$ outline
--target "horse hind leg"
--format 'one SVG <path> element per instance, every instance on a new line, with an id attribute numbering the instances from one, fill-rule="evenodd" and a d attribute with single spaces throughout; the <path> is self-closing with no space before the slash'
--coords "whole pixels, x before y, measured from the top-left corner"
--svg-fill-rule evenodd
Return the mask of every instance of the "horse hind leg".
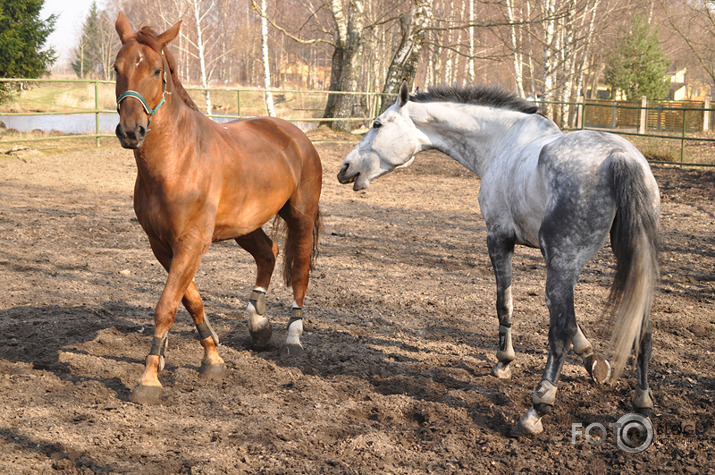
<path id="1" fill-rule="evenodd" d="M 256 282 L 250 296 L 247 308 L 249 332 L 251 336 L 253 349 L 259 351 L 267 349 L 272 335 L 272 326 L 266 314 L 266 295 L 279 251 L 277 247 L 261 228 L 245 236 L 236 239 L 237 243 L 244 249 L 251 254 L 256 263 L 257 269 Z"/>
<path id="2" fill-rule="evenodd" d="M 288 226 L 288 235 L 286 240 L 284 277 L 287 285 L 292 286 L 294 300 L 288 325 L 285 345 L 282 351 L 282 356 L 295 356 L 303 353 L 301 338 L 304 330 L 303 305 L 307 289 L 312 261 L 315 256 L 317 243 L 317 233 L 320 226 L 318 209 L 313 213 L 297 213 L 295 209 L 283 208 L 281 216 L 285 219 Z"/>
<path id="3" fill-rule="evenodd" d="M 543 432 L 542 417 L 551 412 L 555 403 L 558 379 L 567 353 L 578 332 L 578 326 L 575 320 L 574 297 L 574 286 L 578 275 L 577 271 L 568 271 L 564 269 L 557 271 L 549 264 L 546 288 L 547 303 L 550 315 L 549 338 L 549 352 L 546 366 L 542 379 L 536 388 L 532 398 L 532 406 L 511 433 L 516 436 L 537 434 Z"/>
<path id="4" fill-rule="evenodd" d="M 642 331 L 639 348 L 640 348 L 637 359 L 637 384 L 632 401 L 633 408 L 639 413 L 649 417 L 654 406 L 654 402 L 651 390 L 648 383 L 648 371 L 652 348 L 652 326 L 649 320 Z"/>

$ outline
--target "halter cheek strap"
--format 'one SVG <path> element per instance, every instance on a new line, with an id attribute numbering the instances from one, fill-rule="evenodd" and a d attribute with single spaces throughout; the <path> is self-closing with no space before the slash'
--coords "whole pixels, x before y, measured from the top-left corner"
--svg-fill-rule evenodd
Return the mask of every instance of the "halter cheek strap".
<path id="1" fill-rule="evenodd" d="M 131 97 L 139 100 L 143 107 L 149 118 L 147 126 L 147 134 L 150 130 L 150 126 L 154 116 L 162 105 L 165 103 L 165 98 L 167 85 L 166 76 L 167 63 L 164 57 L 163 64 L 163 75 L 162 79 L 163 85 L 162 97 L 161 100 L 156 107 L 152 109 L 140 93 L 132 90 L 129 90 L 121 94 L 116 101 L 118 111 L 121 102 L 126 98 Z"/>

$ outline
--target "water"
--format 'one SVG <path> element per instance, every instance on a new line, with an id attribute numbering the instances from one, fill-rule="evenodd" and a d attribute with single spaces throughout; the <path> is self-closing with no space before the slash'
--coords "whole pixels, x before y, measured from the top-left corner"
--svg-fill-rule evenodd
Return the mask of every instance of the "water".
<path id="1" fill-rule="evenodd" d="M 88 114 L 27 116 L 6 116 L 0 115 L 0 121 L 4 123 L 7 128 L 25 132 L 36 130 L 41 130 L 46 132 L 57 131 L 67 134 L 94 134 L 96 129 L 95 114 L 89 113 Z M 117 113 L 99 113 L 101 134 L 113 134 L 120 118 Z M 317 127 L 317 122 L 294 122 L 294 124 L 305 131 Z M 222 123 L 235 119 L 230 117 L 214 116 L 213 120 Z"/>
<path id="2" fill-rule="evenodd" d="M 0 115 L 0 120 L 5 124 L 8 129 L 12 128 L 22 132 L 26 132 L 36 130 L 41 130 L 46 132 L 59 131 L 68 134 L 94 134 L 96 130 L 96 115 L 91 113 L 86 114 L 60 115 L 24 116 L 4 116 Z M 118 120 L 118 113 L 100 113 L 100 133 L 114 133 Z"/>

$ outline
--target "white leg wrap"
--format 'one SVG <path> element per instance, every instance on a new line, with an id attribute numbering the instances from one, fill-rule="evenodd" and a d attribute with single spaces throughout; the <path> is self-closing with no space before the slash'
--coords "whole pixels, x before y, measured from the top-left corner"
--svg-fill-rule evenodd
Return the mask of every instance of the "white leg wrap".
<path id="1" fill-rule="evenodd" d="M 300 340 L 303 332 L 303 324 L 302 320 L 295 320 L 290 324 L 288 328 L 288 332 L 286 342 L 287 345 L 297 345 L 302 347 Z"/>
<path id="2" fill-rule="evenodd" d="M 248 320 L 249 330 L 252 332 L 257 332 L 261 330 L 269 324 L 268 319 L 263 315 L 259 315 L 255 307 L 250 300 L 247 306 L 247 311 L 249 316 Z"/>

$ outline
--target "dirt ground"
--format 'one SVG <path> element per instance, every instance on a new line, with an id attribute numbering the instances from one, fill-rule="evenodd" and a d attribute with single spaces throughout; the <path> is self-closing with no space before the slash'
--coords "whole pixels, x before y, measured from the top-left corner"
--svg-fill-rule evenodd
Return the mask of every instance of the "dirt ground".
<path id="1" fill-rule="evenodd" d="M 188 314 L 182 308 L 170 335 L 167 367 L 161 374 L 165 399 L 160 406 L 137 406 L 128 399 L 149 349 L 153 310 L 166 278 L 133 214 L 131 200 L 135 170 L 132 154 L 116 145 L 51 153 L 26 150 L 0 159 L 0 473 L 66 472 L 71 473 L 566 473 L 714 472 L 715 344 L 715 171 L 654 167 L 662 195 L 662 278 L 654 303 L 655 342 L 651 378 L 657 405 L 653 418 L 654 442 L 645 452 L 633 455 L 620 450 L 612 433 L 598 446 L 573 433 L 571 424 L 612 423 L 631 411 L 633 367 L 614 385 L 596 387 L 573 355 L 566 363 L 553 414 L 544 419 L 545 433 L 530 439 L 509 438 L 510 429 L 527 409 L 545 364 L 548 316 L 543 295 L 545 272 L 539 250 L 519 248 L 514 260 L 514 344 L 517 354 L 512 380 L 500 381 L 490 376 L 497 344 L 495 289 L 477 197 L 479 179 L 437 152 L 421 155 L 411 167 L 376 180 L 368 191 L 356 193 L 334 179 L 350 144 L 318 143 L 324 166 L 322 253 L 310 284 L 305 312 L 314 329 L 304 335 L 305 356 L 284 361 L 279 355 L 292 298 L 277 275 L 269 292 L 268 307 L 275 329 L 270 351 L 252 352 L 244 312 L 256 270 L 249 255 L 232 242 L 213 245 L 195 277 L 208 313 L 219 334 L 228 371 L 222 381 L 206 382 L 197 376 L 202 352 Z M 576 297 L 578 319 L 597 347 L 604 349 L 611 327 L 601 313 L 613 274 L 611 252 L 606 248 L 584 269 Z"/>

